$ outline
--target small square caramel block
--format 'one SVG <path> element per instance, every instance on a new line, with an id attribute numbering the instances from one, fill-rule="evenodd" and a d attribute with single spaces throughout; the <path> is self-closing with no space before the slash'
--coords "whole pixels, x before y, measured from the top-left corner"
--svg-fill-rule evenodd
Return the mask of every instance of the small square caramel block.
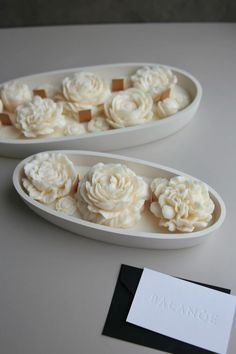
<path id="1" fill-rule="evenodd" d="M 44 89 L 33 89 L 33 92 L 34 96 L 40 96 L 42 98 L 46 98 L 47 97 L 46 92 Z"/>
<path id="2" fill-rule="evenodd" d="M 124 79 L 112 79 L 112 91 L 114 92 L 124 90 Z"/>
<path id="3" fill-rule="evenodd" d="M 91 120 L 92 118 L 92 113 L 90 109 L 86 110 L 80 110 L 78 113 L 79 117 L 79 121 L 82 122 L 87 122 Z"/>
<path id="4" fill-rule="evenodd" d="M 2 124 L 3 125 L 8 126 L 12 125 L 12 122 L 11 121 L 8 113 L 0 113 L 0 120 Z"/>

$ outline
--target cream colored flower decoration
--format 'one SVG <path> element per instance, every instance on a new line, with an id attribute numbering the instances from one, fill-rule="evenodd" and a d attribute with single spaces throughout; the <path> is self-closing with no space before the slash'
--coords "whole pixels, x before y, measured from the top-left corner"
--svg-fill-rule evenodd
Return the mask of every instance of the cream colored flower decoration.
<path id="1" fill-rule="evenodd" d="M 138 69 L 136 73 L 131 77 L 131 79 L 133 86 L 138 88 L 151 95 L 154 99 L 167 90 L 174 86 L 177 82 L 177 78 L 170 69 L 160 66 L 145 66 Z"/>
<path id="2" fill-rule="evenodd" d="M 64 127 L 66 123 L 63 115 L 62 114 L 62 104 L 56 103 L 52 100 L 47 98 L 42 98 L 38 96 L 35 96 L 32 101 L 26 103 L 21 105 L 16 108 L 16 114 L 13 120 L 15 127 L 21 131 L 26 137 L 31 138 L 35 138 L 46 135 L 49 135 L 53 133 L 58 129 Z"/>
<path id="3" fill-rule="evenodd" d="M 132 226 L 140 219 L 145 200 L 148 199 L 149 191 L 147 183 L 142 178 L 137 176 L 134 172 L 124 165 L 118 164 L 108 164 L 98 163 L 86 174 L 80 183 L 77 192 L 77 204 L 79 212 L 84 219 L 90 221 L 104 225 L 126 228 Z"/>
<path id="4" fill-rule="evenodd" d="M 65 128 L 64 130 L 64 134 L 68 136 L 74 136 L 81 135 L 86 133 L 86 129 L 84 125 L 85 124 L 79 123 L 68 123 Z"/>
<path id="5" fill-rule="evenodd" d="M 76 211 L 77 208 L 75 199 L 73 197 L 69 196 L 67 196 L 60 198 L 56 203 L 55 208 L 57 211 L 68 215 L 73 215 Z"/>
<path id="6" fill-rule="evenodd" d="M 5 109 L 9 112 L 14 112 L 17 106 L 26 102 L 30 101 L 32 98 L 32 92 L 28 86 L 27 84 L 21 83 L 17 81 L 12 81 L 4 85 L 1 91 L 1 98 Z"/>
<path id="7" fill-rule="evenodd" d="M 154 106 L 155 107 L 154 109 L 156 113 L 159 118 L 164 118 L 172 115 L 178 112 L 179 108 L 179 106 L 177 102 L 174 98 L 167 98 L 162 101 L 158 101 Z"/>
<path id="8" fill-rule="evenodd" d="M 165 227 L 172 232 L 178 231 L 187 232 L 191 232 L 197 229 L 201 229 L 206 227 L 212 218 L 212 214 L 214 210 L 214 203 L 210 198 L 207 186 L 202 182 L 183 176 L 178 176 L 170 179 L 160 178 L 154 179 L 151 184 L 151 189 L 156 200 L 151 203 L 150 208 L 151 212 L 160 220 L 160 225 Z"/>
<path id="9" fill-rule="evenodd" d="M 76 172 L 72 161 L 68 159 L 66 155 L 59 153 L 40 153 L 24 166 L 25 178 L 22 179 L 23 185 L 27 191 L 30 197 L 45 204 L 49 204 L 53 202 L 59 198 L 63 197 L 69 194 L 76 178 Z"/>
<path id="10" fill-rule="evenodd" d="M 98 76 L 93 73 L 81 71 L 75 74 L 70 77 L 65 78 L 62 83 L 62 94 L 61 99 L 63 100 L 64 112 L 67 115 L 72 117 L 76 119 L 78 118 L 78 111 L 87 109 L 91 109 L 94 114 L 99 112 L 104 108 L 100 106 L 103 104 L 110 94 L 110 90 L 109 85 L 107 81 L 102 79 Z"/>
<path id="11" fill-rule="evenodd" d="M 87 128 L 89 132 L 105 131 L 110 129 L 110 127 L 108 123 L 106 118 L 100 117 L 95 117 L 90 121 L 88 122 L 88 126 Z"/>
<path id="12" fill-rule="evenodd" d="M 133 126 L 145 123 L 151 120 L 153 116 L 152 107 L 153 109 L 153 102 L 151 96 L 145 93 L 138 89 L 134 88 L 131 88 L 124 91 L 121 91 L 117 93 L 112 95 L 105 104 L 104 107 L 105 113 L 107 117 L 107 122 L 114 128 L 121 128 L 126 127 Z"/>

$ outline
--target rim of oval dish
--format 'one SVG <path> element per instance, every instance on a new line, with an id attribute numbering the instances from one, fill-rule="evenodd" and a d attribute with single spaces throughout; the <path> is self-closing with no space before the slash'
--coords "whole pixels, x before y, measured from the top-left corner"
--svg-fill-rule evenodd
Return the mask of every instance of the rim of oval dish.
<path id="1" fill-rule="evenodd" d="M 208 227 L 201 230 L 190 232 L 192 233 L 161 233 L 147 232 L 135 230 L 131 230 L 124 228 L 117 228 L 101 225 L 78 218 L 60 213 L 44 205 L 28 196 L 21 185 L 20 178 L 20 172 L 27 161 L 32 159 L 32 157 L 38 154 L 34 154 L 21 161 L 16 167 L 13 174 L 13 185 L 20 196 L 26 201 L 39 209 L 52 215 L 73 223 L 82 225 L 95 230 L 98 229 L 102 231 L 120 234 L 121 235 L 133 237 L 157 239 L 166 239 L 170 240 L 205 237 L 207 232 L 208 235 L 213 232 L 221 226 L 226 216 L 226 209 L 224 201 L 216 191 L 204 182 L 207 186 L 210 192 L 215 198 L 219 204 L 220 214 L 216 222 Z M 144 165 L 165 170 L 179 176 L 179 171 L 169 167 L 139 159 L 113 154 L 90 152 L 92 151 L 74 150 L 58 150 L 57 153 L 61 153 L 79 155 L 97 156 L 119 159 Z M 181 172 L 182 175 L 198 180 L 200 180 L 190 175 Z M 47 153 L 55 152 L 55 150 L 50 151 L 44 151 Z"/>
<path id="2" fill-rule="evenodd" d="M 158 124 L 159 125 L 163 125 L 167 124 L 173 120 L 176 120 L 182 112 L 188 112 L 192 107 L 192 106 L 200 101 L 202 96 L 202 87 L 199 81 L 193 76 L 184 70 L 180 69 L 170 66 L 157 63 L 143 63 L 119 63 L 84 66 L 68 69 L 62 69 L 53 71 L 49 71 L 20 77 L 6 81 L 5 83 L 15 80 L 24 79 L 30 78 L 34 76 L 48 75 L 52 75 L 65 72 L 65 75 L 68 71 L 72 73 L 81 70 L 86 70 L 86 69 L 98 67 L 98 68 L 107 67 L 109 68 L 117 66 L 123 67 L 124 66 L 136 66 L 159 65 L 180 73 L 187 77 L 193 82 L 196 87 L 196 94 L 194 98 L 190 104 L 186 107 L 180 111 L 170 116 L 163 119 L 129 127 L 115 129 L 111 129 L 106 131 L 96 132 L 92 132 L 87 134 L 83 134 L 78 136 L 69 136 L 49 137 L 29 139 L 25 138 L 21 139 L 14 139 L 4 138 L 0 139 L 0 143 L 21 144 L 32 144 L 49 142 L 78 140 L 79 139 L 85 139 L 92 136 L 98 136 L 117 134 L 115 133 L 130 130 L 137 130 L 141 129 Z M 0 84 L 0 89 L 3 84 Z"/>

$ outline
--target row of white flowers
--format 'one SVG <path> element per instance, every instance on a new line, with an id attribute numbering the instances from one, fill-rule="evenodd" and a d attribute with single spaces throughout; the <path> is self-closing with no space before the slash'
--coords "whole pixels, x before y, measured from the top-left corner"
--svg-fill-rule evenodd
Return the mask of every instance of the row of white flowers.
<path id="1" fill-rule="evenodd" d="M 126 228 L 133 226 L 140 218 L 145 207 L 149 207 L 151 212 L 158 218 L 160 226 L 166 227 L 171 232 L 179 231 L 184 232 L 189 232 L 206 227 L 211 219 L 214 208 L 214 203 L 210 198 L 207 186 L 203 183 L 183 176 L 179 176 L 168 179 L 164 178 L 156 178 L 150 184 L 125 165 L 121 164 L 108 164 L 98 163 L 91 168 L 79 182 L 77 172 L 74 164 L 66 155 L 59 153 L 40 153 L 23 167 L 25 175 L 22 181 L 23 185 L 30 197 L 45 204 L 52 205 L 61 212 L 73 215 L 77 209 L 79 216 L 85 220 L 109 226 Z"/>
<path id="2" fill-rule="evenodd" d="M 13 81 L 5 85 L 1 91 L 1 98 L 3 105 L 3 109 L 9 113 L 13 124 L 26 138 L 35 138 L 45 136 L 49 136 L 58 131 L 63 135 L 79 135 L 84 133 L 117 128 L 122 128 L 142 124 L 149 121 L 154 118 L 164 118 L 174 114 L 187 106 L 190 102 L 190 96 L 184 89 L 177 85 L 177 78 L 171 70 L 160 66 L 148 67 L 139 68 L 135 74 L 125 80 L 127 87 L 123 90 L 111 94 L 110 82 L 90 72 L 79 72 L 63 79 L 59 92 L 54 93 L 47 92 L 47 98 L 33 97 L 32 92 L 28 86 L 24 83 Z M 78 111 L 91 109 L 93 119 L 87 124 L 79 124 Z M 76 120 L 76 123 L 68 125 L 65 118 L 70 118 Z"/>

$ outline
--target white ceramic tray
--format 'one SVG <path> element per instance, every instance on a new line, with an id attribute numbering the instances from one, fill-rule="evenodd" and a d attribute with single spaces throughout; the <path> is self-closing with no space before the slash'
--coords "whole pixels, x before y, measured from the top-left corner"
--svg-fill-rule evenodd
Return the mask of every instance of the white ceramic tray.
<path id="1" fill-rule="evenodd" d="M 202 94 L 201 84 L 193 76 L 186 72 L 172 67 L 167 67 L 172 70 L 178 79 L 178 84 L 190 93 L 192 100 L 191 104 L 181 111 L 170 117 L 154 122 L 153 121 L 142 125 L 126 128 L 116 129 L 100 132 L 90 133 L 83 136 L 74 136 L 34 139 L 10 139 L 0 138 L 0 155 L 11 157 L 24 157 L 45 150 L 70 149 L 76 149 L 100 151 L 109 151 L 143 144 L 166 137 L 176 132 L 184 127 L 194 116 L 198 108 Z M 140 67 L 146 65 L 158 65 L 149 63 L 125 63 L 121 64 L 114 64 L 75 68 L 38 74 L 16 79 L 20 82 L 24 82 L 32 89 L 46 84 L 59 85 L 63 78 L 80 70 L 93 72 L 107 79 L 117 78 L 131 75 Z"/>
<path id="2" fill-rule="evenodd" d="M 220 227 L 225 217 L 225 208 L 224 203 L 219 195 L 209 186 L 210 196 L 214 203 L 215 207 L 212 224 L 200 231 L 196 231 L 191 233 L 171 233 L 162 228 L 157 227 L 156 232 L 147 232 L 149 219 L 147 218 L 146 225 L 141 224 L 130 229 L 113 228 L 85 221 L 74 216 L 68 216 L 60 213 L 30 198 L 23 188 L 21 181 L 24 174 L 23 169 L 24 165 L 32 159 L 32 156 L 19 163 L 14 172 L 13 181 L 16 190 L 25 203 L 40 216 L 60 227 L 80 235 L 97 240 L 130 247 L 134 247 L 156 249 L 173 249 L 190 247 L 205 241 Z M 152 179 L 158 177 L 170 178 L 176 175 L 187 175 L 177 170 L 141 160 L 110 154 L 80 151 L 60 151 L 68 156 L 76 165 L 91 166 L 99 162 L 108 163 L 124 163 L 138 175 Z"/>

